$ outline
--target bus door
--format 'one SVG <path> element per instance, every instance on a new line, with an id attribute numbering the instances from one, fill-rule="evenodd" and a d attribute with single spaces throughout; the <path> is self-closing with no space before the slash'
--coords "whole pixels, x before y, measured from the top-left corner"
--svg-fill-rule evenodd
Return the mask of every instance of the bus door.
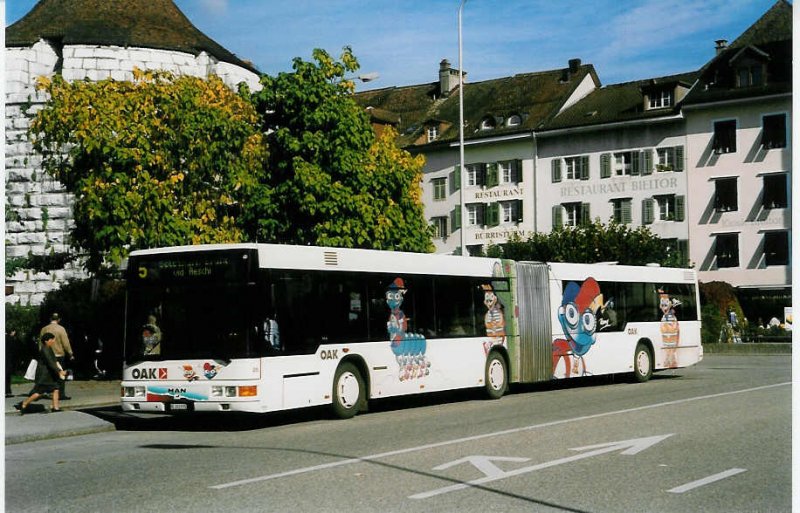
<path id="1" fill-rule="evenodd" d="M 520 348 L 519 353 L 519 381 L 528 383 L 548 380 L 552 379 L 552 348 L 551 311 L 549 283 L 549 271 L 547 263 L 525 262 L 518 262 L 516 267 L 517 281 L 517 294 L 519 311 Z"/>

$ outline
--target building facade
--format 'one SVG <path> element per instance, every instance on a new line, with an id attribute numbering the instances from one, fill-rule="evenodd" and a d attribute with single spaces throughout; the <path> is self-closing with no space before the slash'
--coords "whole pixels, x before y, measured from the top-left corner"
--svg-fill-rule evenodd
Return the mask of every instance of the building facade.
<path id="1" fill-rule="evenodd" d="M 6 29 L 5 110 L 6 260 L 15 270 L 6 280 L 6 303 L 39 304 L 47 292 L 57 288 L 66 280 L 86 277 L 80 261 L 71 261 L 59 267 L 72 250 L 68 236 L 72 221 L 71 197 L 62 184 L 45 174 L 41 168 L 41 157 L 33 152 L 27 133 L 31 115 L 43 106 L 46 96 L 35 88 L 36 78 L 60 74 L 67 80 L 131 80 L 133 69 L 169 71 L 176 74 L 204 77 L 215 73 L 232 87 L 243 81 L 253 88 L 259 87 L 259 78 L 255 69 L 200 32 L 178 9 L 171 0 L 119 0 L 112 2 L 97 2 L 89 0 L 41 0 L 27 15 Z M 41 261 L 52 259 L 52 270 L 34 270 L 29 263 L 35 258 Z"/>
<path id="2" fill-rule="evenodd" d="M 402 147 L 426 157 L 423 186 L 426 215 L 434 227 L 437 252 L 478 252 L 489 243 L 503 244 L 510 236 L 552 231 L 556 226 L 575 225 L 598 219 L 649 228 L 698 270 L 701 281 L 725 281 L 739 288 L 741 297 L 771 301 L 775 306 L 791 304 L 791 69 L 792 5 L 780 0 L 730 45 L 718 40 L 715 55 L 701 70 L 602 87 L 593 68 L 573 59 L 567 68 L 539 73 L 544 80 L 535 87 L 510 83 L 522 75 L 464 85 L 465 170 L 459 170 L 457 86 L 445 60 L 441 63 L 440 80 L 449 79 L 450 89 L 434 84 L 368 91 L 357 95 L 358 102 L 383 114 L 375 123 L 392 123 L 398 130 Z M 555 84 L 571 84 L 571 89 L 557 96 Z M 430 99 L 433 89 L 440 93 L 440 99 Z M 412 92 L 428 90 L 428 98 Z"/>

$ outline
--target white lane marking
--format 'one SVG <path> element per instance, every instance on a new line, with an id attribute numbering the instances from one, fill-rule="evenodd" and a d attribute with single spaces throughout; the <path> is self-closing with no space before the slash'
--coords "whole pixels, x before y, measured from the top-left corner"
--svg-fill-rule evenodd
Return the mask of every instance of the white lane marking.
<path id="1" fill-rule="evenodd" d="M 668 490 L 669 493 L 674 493 L 678 494 L 722 480 L 747 471 L 747 469 L 737 468 L 733 468 L 726 471 L 706 477 L 702 479 L 694 481 L 672 489 Z"/>
<path id="2" fill-rule="evenodd" d="M 346 459 L 318 465 L 296 469 L 275 474 L 271 474 L 210 486 L 211 489 L 222 489 L 286 477 L 337 467 L 360 462 L 367 462 L 384 458 L 474 441 L 524 432 L 576 422 L 648 410 L 667 406 L 678 405 L 702 400 L 711 399 L 791 385 L 791 381 L 775 384 L 745 389 L 658 403 L 632 408 L 554 421 L 455 439 L 365 456 Z"/>
<path id="3" fill-rule="evenodd" d="M 438 489 L 409 496 L 410 499 L 424 499 L 450 492 L 484 484 L 509 477 L 513 477 L 564 464 L 622 450 L 621 455 L 635 455 L 673 435 L 671 434 L 663 435 L 601 444 L 569 449 L 575 451 L 594 450 L 584 453 L 505 472 L 497 468 L 497 472 L 490 473 L 485 472 L 485 477 L 466 482 L 459 483 Z M 452 463 L 459 463 L 465 461 L 462 459 Z M 435 467 L 435 471 L 443 466 Z M 453 465 L 448 464 L 448 468 Z"/>

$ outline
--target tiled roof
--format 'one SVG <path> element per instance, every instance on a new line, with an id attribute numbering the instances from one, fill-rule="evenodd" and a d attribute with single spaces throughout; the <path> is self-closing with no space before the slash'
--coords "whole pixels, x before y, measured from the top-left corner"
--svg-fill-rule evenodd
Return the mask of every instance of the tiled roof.
<path id="1" fill-rule="evenodd" d="M 572 74 L 565 69 L 523 74 L 473 83 L 465 82 L 464 87 L 464 105 L 465 139 L 529 132 L 552 118 L 578 85 L 589 75 L 597 86 L 599 81 L 592 65 L 579 65 Z M 439 81 L 420 85 L 387 88 L 356 93 L 356 100 L 360 105 L 391 112 L 398 117 L 399 145 L 404 146 L 414 146 L 424 132 L 426 123 L 436 123 L 442 127 L 437 141 L 431 144 L 444 144 L 458 140 L 459 96 L 457 87 L 446 97 L 439 97 Z M 490 130 L 478 130 L 482 121 L 487 118 L 498 120 L 497 128 Z M 519 116 L 521 123 L 515 126 L 506 126 L 503 121 L 514 115 Z"/>
<path id="2" fill-rule="evenodd" d="M 77 44 L 130 47 L 140 47 L 179 51 L 197 55 L 203 51 L 221 61 L 237 65 L 256 72 L 252 65 L 243 61 L 204 34 L 193 25 L 171 0 L 40 0 L 28 14 L 6 29 L 6 47 L 30 46 L 40 39 L 57 41 L 64 45 Z"/>
<path id="3" fill-rule="evenodd" d="M 665 108 L 651 109 L 644 109 L 644 101 L 643 90 L 659 86 L 670 87 L 680 85 L 688 89 L 692 86 L 698 75 L 698 71 L 680 74 L 605 86 L 594 91 L 558 115 L 543 128 L 546 130 L 559 129 L 647 119 L 669 116 L 678 113 L 680 103 Z"/>
<path id="4" fill-rule="evenodd" d="M 684 104 L 688 105 L 792 93 L 792 5 L 784 0 L 779 0 L 767 12 L 732 43 L 712 59 L 701 71 L 699 82 L 686 98 Z M 763 84 L 746 87 L 737 87 L 736 61 L 744 55 L 766 63 L 766 76 Z"/>

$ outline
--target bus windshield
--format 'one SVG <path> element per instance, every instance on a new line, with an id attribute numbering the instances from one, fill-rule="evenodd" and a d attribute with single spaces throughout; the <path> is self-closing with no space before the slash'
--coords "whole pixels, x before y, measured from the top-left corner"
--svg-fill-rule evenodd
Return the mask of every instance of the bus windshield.
<path id="1" fill-rule="evenodd" d="M 129 268 L 125 342 L 126 361 L 201 358 L 227 359 L 258 356 L 257 342 L 259 333 L 255 310 L 259 304 L 257 286 L 251 279 L 252 256 L 245 253 L 220 253 L 216 255 L 176 255 L 166 259 L 149 259 L 142 257 L 132 261 Z"/>

